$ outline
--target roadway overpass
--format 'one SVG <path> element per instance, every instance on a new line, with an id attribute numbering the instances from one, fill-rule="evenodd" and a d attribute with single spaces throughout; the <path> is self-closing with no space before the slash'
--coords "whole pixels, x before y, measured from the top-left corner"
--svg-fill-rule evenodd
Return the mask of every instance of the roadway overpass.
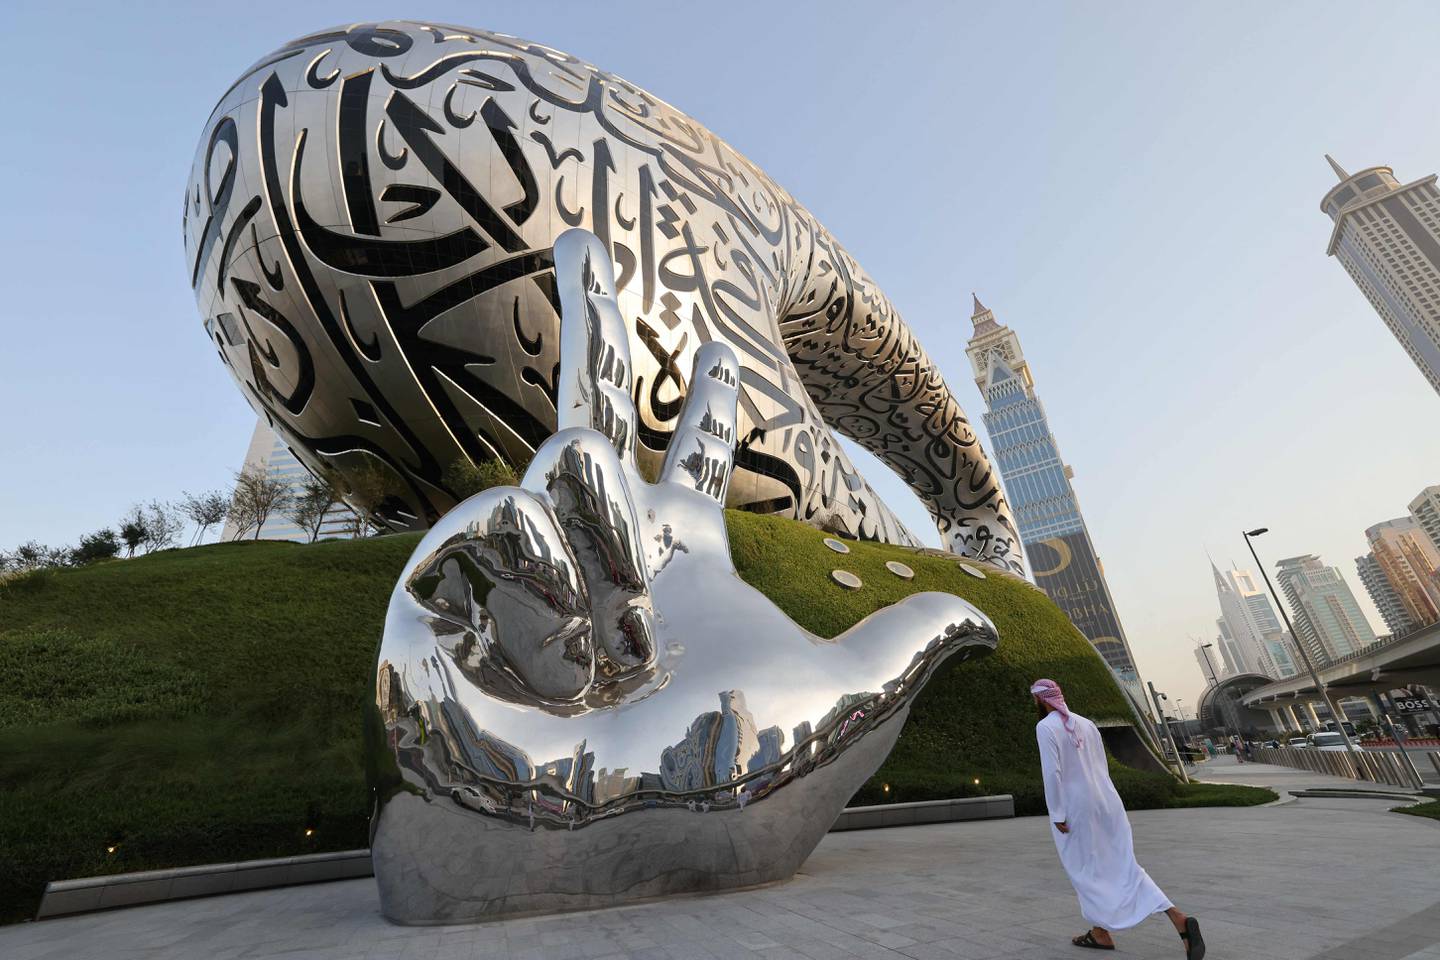
<path id="1" fill-rule="evenodd" d="M 1414 684 L 1440 687 L 1440 622 L 1406 634 L 1384 639 L 1342 659 L 1332 662 L 1316 671 L 1336 700 L 1354 697 L 1363 698 L 1375 712 L 1375 694 Z M 1325 702 L 1308 673 L 1256 687 L 1240 697 L 1240 701 L 1248 708 L 1269 711 L 1279 725 L 1281 713 L 1294 719 L 1293 707 L 1304 706 L 1314 721 L 1313 705 Z M 1300 725 L 1293 722 L 1283 725 L 1297 730 Z"/>

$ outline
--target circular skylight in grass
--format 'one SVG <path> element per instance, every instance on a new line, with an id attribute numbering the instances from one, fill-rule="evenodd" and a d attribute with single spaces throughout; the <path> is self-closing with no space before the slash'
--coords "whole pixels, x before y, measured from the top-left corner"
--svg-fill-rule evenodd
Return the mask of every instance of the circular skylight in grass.
<path id="1" fill-rule="evenodd" d="M 908 580 L 913 579 L 914 575 L 914 570 L 902 562 L 890 560 L 886 562 L 885 566 L 891 573 L 903 579 Z"/>

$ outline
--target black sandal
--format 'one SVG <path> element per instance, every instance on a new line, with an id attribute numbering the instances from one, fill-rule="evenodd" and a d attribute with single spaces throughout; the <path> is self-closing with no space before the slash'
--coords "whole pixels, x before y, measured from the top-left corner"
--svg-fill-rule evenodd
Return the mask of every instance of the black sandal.
<path id="1" fill-rule="evenodd" d="M 1094 938 L 1093 930 L 1087 930 L 1083 935 L 1072 938 L 1073 945 L 1085 948 L 1105 950 L 1115 950 L 1114 944 L 1102 944 Z"/>
<path id="2" fill-rule="evenodd" d="M 1186 945 L 1186 960 L 1203 960 L 1206 953 L 1205 943 L 1199 928 L 1198 921 L 1193 917 L 1187 917 L 1185 924 L 1185 931 L 1179 934 Z"/>

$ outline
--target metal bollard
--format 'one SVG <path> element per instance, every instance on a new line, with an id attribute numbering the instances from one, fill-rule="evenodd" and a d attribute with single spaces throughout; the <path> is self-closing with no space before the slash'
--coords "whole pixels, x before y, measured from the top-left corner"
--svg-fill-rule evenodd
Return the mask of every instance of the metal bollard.
<path id="1" fill-rule="evenodd" d="M 1400 765 L 1404 780 L 1403 786 L 1418 789 L 1424 789 L 1424 780 L 1408 752 L 1402 745 L 1397 755 L 1397 759 Z"/>
<path id="2" fill-rule="evenodd" d="M 1430 761 L 1438 773 L 1440 773 L 1440 751 L 1432 751 L 1428 753 Z"/>
<path id="3" fill-rule="evenodd" d="M 1351 767 L 1348 756 L 1335 753 L 1330 753 L 1325 755 L 1330 759 L 1333 775 L 1346 779 L 1356 779 L 1357 775 L 1353 768 Z"/>
<path id="4" fill-rule="evenodd" d="M 1345 776 L 1350 779 L 1357 780 L 1367 780 L 1367 772 L 1363 764 L 1363 753 L 1358 750 L 1353 757 L 1347 753 L 1343 758 L 1346 771 Z"/>
<path id="5" fill-rule="evenodd" d="M 1409 753 L 1402 748 L 1399 756 L 1406 787 L 1416 789 L 1423 789 L 1425 785 L 1424 779 Z"/>

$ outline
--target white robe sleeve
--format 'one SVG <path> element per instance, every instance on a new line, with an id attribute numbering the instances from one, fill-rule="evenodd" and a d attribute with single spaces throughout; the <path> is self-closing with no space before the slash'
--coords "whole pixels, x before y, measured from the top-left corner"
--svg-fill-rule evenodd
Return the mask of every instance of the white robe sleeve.
<path id="1" fill-rule="evenodd" d="M 1042 721 L 1036 728 L 1037 741 L 1041 760 L 1045 797 L 1050 819 L 1054 823 L 1065 823 L 1068 818 L 1065 808 L 1064 795 L 1061 783 L 1061 756 L 1060 745 L 1051 727 Z"/>

